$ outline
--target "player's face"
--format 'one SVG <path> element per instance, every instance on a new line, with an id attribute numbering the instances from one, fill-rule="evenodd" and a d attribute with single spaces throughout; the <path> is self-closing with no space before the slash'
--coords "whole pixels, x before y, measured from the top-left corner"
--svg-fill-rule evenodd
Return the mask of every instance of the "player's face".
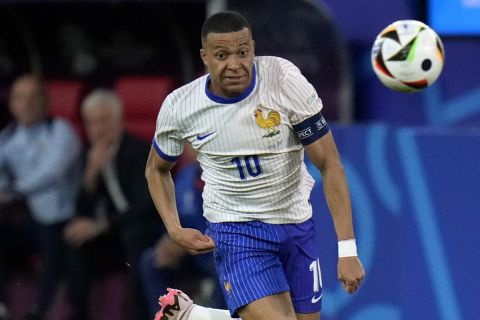
<path id="1" fill-rule="evenodd" d="M 209 33 L 206 39 L 203 43 L 203 47 L 201 50 L 201 57 L 205 65 L 208 69 L 211 77 L 210 90 L 216 95 L 228 98 L 236 97 L 245 91 L 249 85 L 252 79 L 252 75 L 254 52 L 254 42 L 248 27 L 238 32 L 224 33 Z"/>
<path id="2" fill-rule="evenodd" d="M 34 125 L 43 119 L 46 114 L 46 99 L 45 94 L 41 85 L 37 80 L 31 77 L 24 77 L 15 82 L 12 88 L 9 101 L 10 111 L 17 122 L 25 126 L 30 126 Z"/>

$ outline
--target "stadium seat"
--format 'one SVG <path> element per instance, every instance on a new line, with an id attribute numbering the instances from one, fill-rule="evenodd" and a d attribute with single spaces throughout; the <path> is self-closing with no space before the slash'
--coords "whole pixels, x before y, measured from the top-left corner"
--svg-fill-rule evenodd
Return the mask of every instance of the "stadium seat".
<path id="1" fill-rule="evenodd" d="M 163 76 L 149 77 L 125 76 L 118 79 L 115 86 L 115 90 L 121 98 L 124 104 L 124 116 L 127 130 L 132 133 L 150 142 L 154 133 L 156 118 L 160 107 L 163 101 L 169 93 L 175 89 L 177 85 L 177 81 L 170 77 Z"/>
<path id="2" fill-rule="evenodd" d="M 83 132 L 79 110 L 79 106 L 83 97 L 86 92 L 86 87 L 84 83 L 71 80 L 56 80 L 47 82 L 47 92 L 49 100 L 49 115 L 56 117 L 61 117 L 69 121 L 74 127 L 79 134 L 83 136 Z"/>

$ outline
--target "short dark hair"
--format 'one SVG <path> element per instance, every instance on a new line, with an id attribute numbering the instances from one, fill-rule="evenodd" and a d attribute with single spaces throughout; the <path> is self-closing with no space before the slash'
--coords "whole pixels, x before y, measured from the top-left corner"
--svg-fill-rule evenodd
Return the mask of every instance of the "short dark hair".
<path id="1" fill-rule="evenodd" d="M 201 39 L 203 43 L 205 41 L 209 33 L 224 33 L 235 32 L 240 31 L 246 28 L 251 32 L 251 27 L 249 23 L 242 15 L 237 12 L 233 11 L 223 11 L 215 14 L 209 17 L 204 23 L 202 27 L 201 34 Z"/>

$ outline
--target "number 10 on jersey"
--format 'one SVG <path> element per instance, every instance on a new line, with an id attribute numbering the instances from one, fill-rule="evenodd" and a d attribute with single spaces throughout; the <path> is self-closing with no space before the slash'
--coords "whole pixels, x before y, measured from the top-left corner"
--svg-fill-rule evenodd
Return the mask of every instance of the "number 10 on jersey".
<path id="1" fill-rule="evenodd" d="M 260 161 L 257 155 L 248 155 L 250 156 L 240 157 L 236 157 L 231 160 L 232 163 L 236 164 L 240 177 L 241 180 L 247 180 L 247 176 L 246 173 L 248 173 L 248 175 L 252 177 L 256 177 L 262 174 L 262 169 L 260 163 Z"/>

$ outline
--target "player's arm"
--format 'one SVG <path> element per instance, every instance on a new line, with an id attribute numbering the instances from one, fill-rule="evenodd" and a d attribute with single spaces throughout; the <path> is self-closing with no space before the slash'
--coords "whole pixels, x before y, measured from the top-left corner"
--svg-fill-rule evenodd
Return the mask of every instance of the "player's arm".
<path id="1" fill-rule="evenodd" d="M 332 216 L 337 236 L 339 241 L 343 240 L 354 239 L 354 233 L 352 219 L 350 198 L 344 173 L 343 167 L 341 164 L 340 157 L 333 139 L 331 132 L 327 132 L 323 137 L 304 147 L 309 158 L 320 171 L 322 175 L 325 197 Z"/>
<path id="2" fill-rule="evenodd" d="M 145 175 L 148 183 L 149 192 L 162 219 L 169 235 L 174 242 L 192 254 L 205 253 L 214 250 L 214 243 L 211 238 L 194 229 L 182 228 L 176 206 L 174 183 L 173 182 L 170 171 L 176 163 L 165 160 L 159 156 L 156 150 L 152 146 L 147 162 Z"/>
<path id="3" fill-rule="evenodd" d="M 344 245 L 346 240 L 348 246 L 355 239 L 354 235 L 350 197 L 343 167 L 331 132 L 330 131 L 318 139 L 304 147 L 309 158 L 320 171 L 322 175 L 323 187 L 325 196 L 333 221 L 338 240 L 340 246 Z M 365 274 L 363 267 L 355 252 L 344 254 L 339 252 L 338 271 L 339 280 L 343 283 L 345 289 L 350 293 L 355 292 L 363 279 Z"/>

